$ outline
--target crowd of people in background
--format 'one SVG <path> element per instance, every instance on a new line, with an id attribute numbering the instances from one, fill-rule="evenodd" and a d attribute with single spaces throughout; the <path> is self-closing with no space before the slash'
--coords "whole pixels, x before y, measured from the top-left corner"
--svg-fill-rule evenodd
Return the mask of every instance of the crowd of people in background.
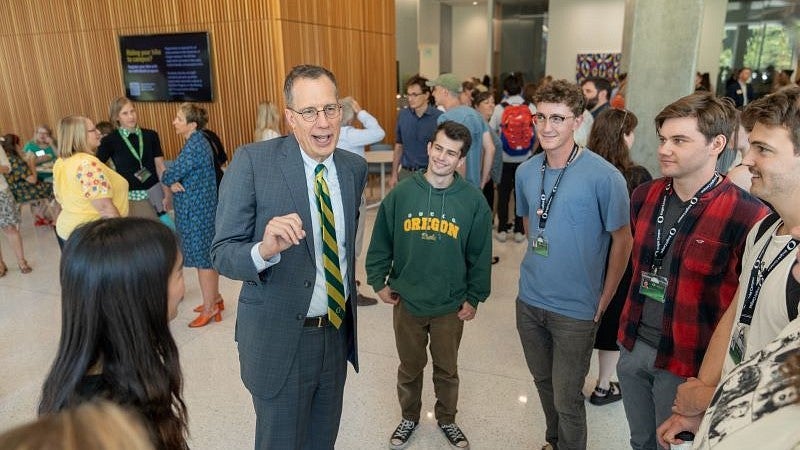
<path id="1" fill-rule="evenodd" d="M 431 80 L 416 74 L 403 85 L 408 106 L 398 113 L 388 196 L 380 204 L 365 260 L 367 280 L 379 299 L 362 296 L 354 267 L 362 255 L 367 174 L 365 147 L 384 140 L 384 126 L 353 97 L 339 98 L 334 75 L 322 66 L 297 66 L 287 76 L 284 88 L 286 136 L 275 101 L 258 104 L 252 143 L 239 148 L 230 164 L 220 137 L 207 128 L 209 113 L 197 103 L 179 104 L 172 125 L 185 144 L 174 161 L 165 160 L 158 133 L 141 125 L 134 102 L 122 96 L 111 101 L 107 123 L 74 114 L 58 121 L 55 139 L 43 123 L 24 146 L 16 134 L 4 134 L 0 154 L 0 224 L 23 274 L 30 272 L 20 231 L 22 205 L 29 205 L 36 226 L 52 226 L 61 249 L 62 331 L 57 354 L 41 392 L 40 422 L 0 436 L 0 443 L 63 438 L 65 423 L 100 430 L 98 415 L 119 432 L 101 437 L 109 443 L 123 434 L 142 448 L 188 449 L 186 409 L 177 347 L 168 328 L 184 295 L 183 267 L 196 267 L 202 299 L 190 328 L 221 321 L 225 305 L 219 289 L 219 275 L 242 281 L 236 330 L 243 382 L 254 399 L 257 448 L 333 448 L 338 433 L 348 361 L 357 369 L 357 306 L 392 304 L 399 364 L 396 388 L 402 416 L 388 440 L 390 449 L 404 449 L 419 425 L 423 374 L 430 345 L 438 427 L 453 448 L 469 448 L 467 434 L 457 425 L 458 351 L 464 327 L 491 293 L 492 245 L 524 245 L 516 304 L 516 328 L 547 422 L 542 450 L 587 448 L 586 401 L 599 407 L 622 400 L 634 450 L 664 448 L 694 439 L 695 448 L 730 449 L 766 434 L 774 437 L 771 448 L 792 448 L 800 443 L 797 420 L 800 409 L 800 265 L 800 89 L 785 71 L 775 73 L 772 94 L 757 96 L 749 67 L 735 71 L 718 98 L 706 73 L 696 73 L 695 92 L 664 107 L 655 119 L 660 177 L 655 179 L 631 154 L 639 120 L 628 104 L 627 75 L 616 84 L 600 76 L 573 82 L 548 78 L 528 84 L 519 73 L 508 73 L 496 87 L 489 78 L 462 80 L 446 72 Z M 581 392 L 594 348 L 599 352 L 597 383 L 587 399 Z M 0 254 L 0 278 L 9 271 Z"/>

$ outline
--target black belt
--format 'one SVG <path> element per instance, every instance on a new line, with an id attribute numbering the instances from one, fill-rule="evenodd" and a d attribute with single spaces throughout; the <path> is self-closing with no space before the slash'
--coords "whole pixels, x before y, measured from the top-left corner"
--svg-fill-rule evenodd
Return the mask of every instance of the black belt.
<path id="1" fill-rule="evenodd" d="M 304 323 L 304 327 L 325 327 L 330 325 L 330 321 L 327 315 L 311 317 L 306 317 Z"/>
<path id="2" fill-rule="evenodd" d="M 404 169 L 408 171 L 413 171 L 426 170 L 427 168 L 427 166 L 413 166 L 415 167 L 407 166 L 402 166 L 403 168 Z"/>

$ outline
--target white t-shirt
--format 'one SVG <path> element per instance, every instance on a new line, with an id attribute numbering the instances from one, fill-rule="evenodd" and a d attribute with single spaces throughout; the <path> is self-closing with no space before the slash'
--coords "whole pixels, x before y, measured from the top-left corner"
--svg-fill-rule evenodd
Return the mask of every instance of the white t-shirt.
<path id="1" fill-rule="evenodd" d="M 772 450 L 800 449 L 800 405 L 794 380 L 788 378 L 781 372 L 781 366 L 788 356 L 800 353 L 800 319 L 795 319 L 786 326 L 777 337 L 749 359 L 745 360 L 722 379 L 706 412 L 694 441 L 694 449 L 732 450 L 747 449 Z"/>
<path id="2" fill-rule="evenodd" d="M 786 306 L 786 283 L 792 266 L 795 260 L 798 249 L 794 248 L 774 269 L 764 281 L 756 305 L 751 323 L 746 332 L 746 343 L 745 350 L 742 360 L 748 359 L 775 338 L 780 331 L 789 323 L 788 312 Z M 736 339 L 739 319 L 742 310 L 752 268 L 759 254 L 769 239 L 769 245 L 763 258 L 764 264 L 769 265 L 791 239 L 790 235 L 775 236 L 776 231 L 783 222 L 779 220 L 767 229 L 757 242 L 753 243 L 762 219 L 751 230 L 748 234 L 742 261 L 742 271 L 739 278 L 739 290 L 736 304 L 737 308 L 733 326 L 731 340 Z M 722 373 L 723 377 L 732 370 L 736 365 L 728 351 L 726 355 Z"/>

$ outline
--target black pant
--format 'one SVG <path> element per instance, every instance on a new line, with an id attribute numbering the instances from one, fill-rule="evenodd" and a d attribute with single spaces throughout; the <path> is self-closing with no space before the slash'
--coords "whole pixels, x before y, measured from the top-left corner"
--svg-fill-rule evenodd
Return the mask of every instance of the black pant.
<path id="1" fill-rule="evenodd" d="M 509 221 L 509 206 L 510 196 L 515 187 L 515 177 L 516 171 L 521 163 L 504 162 L 503 165 L 501 181 L 498 187 L 498 204 L 497 208 L 498 220 L 498 231 L 508 231 L 512 230 Z M 514 219 L 513 228 L 513 232 L 524 233 L 523 221 L 522 217 L 513 213 Z"/>

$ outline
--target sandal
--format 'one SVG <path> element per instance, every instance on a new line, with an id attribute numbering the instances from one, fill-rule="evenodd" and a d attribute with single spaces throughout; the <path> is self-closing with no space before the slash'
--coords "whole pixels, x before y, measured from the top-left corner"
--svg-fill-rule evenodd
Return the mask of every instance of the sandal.
<path id="1" fill-rule="evenodd" d="M 27 274 L 32 272 L 32 268 L 28 265 L 28 262 L 24 259 L 18 263 L 18 265 L 22 274 Z"/>
<path id="2" fill-rule="evenodd" d="M 608 389 L 604 389 L 597 386 L 592 393 L 589 400 L 593 405 L 601 406 L 621 400 L 622 397 L 621 388 L 618 382 L 610 382 L 610 385 Z"/>

